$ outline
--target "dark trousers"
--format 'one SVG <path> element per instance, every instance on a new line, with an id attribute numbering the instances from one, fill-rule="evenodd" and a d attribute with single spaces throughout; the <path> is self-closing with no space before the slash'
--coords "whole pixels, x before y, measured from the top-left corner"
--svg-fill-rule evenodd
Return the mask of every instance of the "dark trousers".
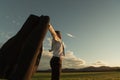
<path id="1" fill-rule="evenodd" d="M 61 59 L 58 57 L 54 57 L 54 55 L 50 61 L 50 65 L 52 70 L 51 76 L 51 80 L 60 80 L 60 76 L 61 70 L 62 64 L 61 66 L 62 62 Z"/>

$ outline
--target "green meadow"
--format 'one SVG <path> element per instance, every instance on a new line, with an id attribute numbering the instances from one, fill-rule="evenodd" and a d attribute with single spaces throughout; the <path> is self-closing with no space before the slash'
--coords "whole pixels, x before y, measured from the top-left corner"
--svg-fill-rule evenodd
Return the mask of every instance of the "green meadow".
<path id="1" fill-rule="evenodd" d="M 61 73 L 61 79 L 59 80 L 120 80 L 120 72 L 71 72 L 67 73 Z M 46 73 L 48 72 L 44 73 L 40 72 L 39 73 L 35 73 L 35 74 L 32 78 L 32 80 L 50 80 L 50 77 L 51 73 Z"/>

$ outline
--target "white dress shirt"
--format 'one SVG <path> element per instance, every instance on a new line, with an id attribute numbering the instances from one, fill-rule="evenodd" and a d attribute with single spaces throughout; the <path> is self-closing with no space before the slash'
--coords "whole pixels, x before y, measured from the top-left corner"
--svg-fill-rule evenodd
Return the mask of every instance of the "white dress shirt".
<path id="1" fill-rule="evenodd" d="M 58 40 L 58 41 L 54 39 L 52 41 L 52 45 L 51 49 L 53 52 L 53 56 L 58 57 L 64 56 L 63 55 L 64 51 L 63 50 L 63 45 L 61 40 Z"/>

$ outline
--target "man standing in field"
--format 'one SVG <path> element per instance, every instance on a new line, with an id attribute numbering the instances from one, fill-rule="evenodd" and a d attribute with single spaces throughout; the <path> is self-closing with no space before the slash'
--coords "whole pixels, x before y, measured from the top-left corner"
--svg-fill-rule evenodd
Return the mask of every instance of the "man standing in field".
<path id="1" fill-rule="evenodd" d="M 49 50 L 50 52 L 53 51 L 53 56 L 50 61 L 50 65 L 52 70 L 51 80 L 60 80 L 60 76 L 62 65 L 62 56 L 65 55 L 64 51 L 64 47 L 62 42 L 62 38 L 60 32 L 61 31 L 55 31 L 53 27 L 51 26 L 53 25 L 49 25 L 49 30 L 52 36 L 53 37 L 52 42 L 51 50 Z"/>

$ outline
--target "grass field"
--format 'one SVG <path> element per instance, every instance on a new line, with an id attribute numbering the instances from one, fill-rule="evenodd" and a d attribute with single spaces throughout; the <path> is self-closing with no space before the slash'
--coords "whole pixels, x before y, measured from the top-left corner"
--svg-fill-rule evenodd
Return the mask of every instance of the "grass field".
<path id="1" fill-rule="evenodd" d="M 61 79 L 59 80 L 120 80 L 120 72 L 72 72 L 68 73 L 61 73 Z M 37 73 L 33 76 L 32 80 L 50 80 L 50 75 L 52 74 L 48 73 Z"/>

